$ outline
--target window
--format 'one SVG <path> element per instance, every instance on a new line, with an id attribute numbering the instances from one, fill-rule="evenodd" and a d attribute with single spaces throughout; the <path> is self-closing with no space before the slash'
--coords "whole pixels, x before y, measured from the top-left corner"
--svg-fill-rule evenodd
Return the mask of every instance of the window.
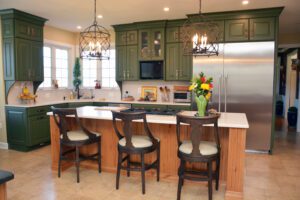
<path id="1" fill-rule="evenodd" d="M 95 85 L 95 80 L 97 80 L 97 60 L 95 60 L 83 59 L 82 64 L 83 73 L 82 74 L 83 81 L 82 83 L 83 87 L 94 87 Z"/>
<path id="2" fill-rule="evenodd" d="M 46 46 L 43 48 L 44 56 L 44 81 L 41 85 L 41 87 L 51 87 L 52 75 L 51 77 L 52 70 L 51 65 L 52 67 L 51 62 L 51 48 Z"/>
<path id="3" fill-rule="evenodd" d="M 52 86 L 52 80 L 57 80 L 59 87 L 68 87 L 69 79 L 69 53 L 68 49 L 60 47 L 48 45 L 45 45 L 43 51 L 44 49 L 44 81 L 41 85 L 41 87 L 48 88 Z"/>
<path id="4" fill-rule="evenodd" d="M 115 80 L 115 50 L 110 50 L 110 59 L 108 60 L 103 60 L 102 63 L 102 87 L 117 87 L 117 84 Z"/>
<path id="5" fill-rule="evenodd" d="M 55 50 L 56 60 L 56 79 L 58 82 L 59 87 L 68 87 L 68 51 L 63 49 L 57 49 Z"/>

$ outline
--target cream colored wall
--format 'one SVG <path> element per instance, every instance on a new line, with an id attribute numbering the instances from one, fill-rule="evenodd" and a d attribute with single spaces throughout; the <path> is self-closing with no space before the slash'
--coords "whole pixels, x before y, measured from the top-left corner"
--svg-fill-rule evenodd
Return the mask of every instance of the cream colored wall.
<path id="1" fill-rule="evenodd" d="M 76 41 L 77 37 L 76 38 L 76 33 L 68 31 L 53 27 L 49 26 L 45 26 L 44 29 L 44 38 L 45 40 L 54 41 L 58 43 L 60 43 L 72 45 L 76 45 Z"/>
<path id="2" fill-rule="evenodd" d="M 3 71 L 4 67 L 3 66 L 2 49 L 2 37 L 1 32 L 2 34 L 1 25 L 1 16 L 0 19 L 0 56 L 0 143 L 5 143 L 7 142 L 6 132 L 6 128 L 5 111 L 4 107 L 5 105 L 5 95 L 4 82 Z M 1 144 L 0 145 L 1 147 Z"/>
<path id="3" fill-rule="evenodd" d="M 300 33 L 293 33 L 289 34 L 279 34 L 279 45 L 295 44 L 300 44 Z"/>

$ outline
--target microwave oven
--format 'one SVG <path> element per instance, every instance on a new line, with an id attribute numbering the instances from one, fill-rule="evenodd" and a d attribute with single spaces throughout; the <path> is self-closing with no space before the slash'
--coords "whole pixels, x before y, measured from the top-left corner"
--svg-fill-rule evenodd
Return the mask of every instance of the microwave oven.
<path id="1" fill-rule="evenodd" d="M 163 61 L 141 61 L 140 64 L 140 79 L 145 80 L 149 79 L 152 80 L 162 80 L 163 78 Z"/>
<path id="2" fill-rule="evenodd" d="M 173 101 L 176 103 L 191 103 L 191 92 L 187 91 L 174 91 L 173 97 Z"/>

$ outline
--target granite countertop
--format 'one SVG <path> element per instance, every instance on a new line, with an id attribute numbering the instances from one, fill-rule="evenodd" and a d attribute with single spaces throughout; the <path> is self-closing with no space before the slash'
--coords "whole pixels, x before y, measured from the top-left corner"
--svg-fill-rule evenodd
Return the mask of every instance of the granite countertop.
<path id="1" fill-rule="evenodd" d="M 116 107 L 111 109 L 110 107 L 101 107 L 87 106 L 83 106 L 85 107 L 77 108 L 78 116 L 81 118 L 91 119 L 112 120 L 112 115 L 111 110 L 120 110 L 125 108 L 120 107 Z M 219 127 L 228 128 L 249 128 L 249 126 L 247 118 L 245 113 L 221 113 L 221 115 L 219 119 L 218 124 Z M 175 125 L 176 123 L 176 116 L 157 115 L 147 114 L 147 119 L 148 123 L 168 124 L 172 124 Z M 190 114 L 191 115 L 195 114 L 195 111 L 185 111 L 185 112 Z M 49 112 L 48 115 L 52 115 L 52 112 Z"/>
<path id="2" fill-rule="evenodd" d="M 59 104 L 68 103 L 85 103 L 92 102 L 90 103 L 96 102 L 103 103 L 122 104 L 139 104 L 166 105 L 171 105 L 186 106 L 190 106 L 190 103 L 183 103 L 165 102 L 155 102 L 137 101 L 121 101 L 123 100 L 115 101 L 102 100 L 92 99 L 82 99 L 76 100 L 78 99 L 74 99 L 72 100 L 65 100 L 49 102 L 38 102 L 30 104 L 7 104 L 4 106 L 11 107 L 24 107 L 26 108 L 43 106 Z"/>

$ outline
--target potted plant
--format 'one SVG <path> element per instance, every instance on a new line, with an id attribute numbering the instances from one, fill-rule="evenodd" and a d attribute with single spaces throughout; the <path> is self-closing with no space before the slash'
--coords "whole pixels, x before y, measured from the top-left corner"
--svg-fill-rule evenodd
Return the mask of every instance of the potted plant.
<path id="1" fill-rule="evenodd" d="M 206 111 L 208 102 L 211 96 L 211 90 L 213 87 L 213 83 L 212 85 L 213 79 L 212 77 L 207 78 L 202 71 L 199 75 L 199 76 L 193 78 L 190 86 L 189 89 L 191 91 L 195 94 L 195 101 L 197 105 L 198 112 L 197 113 L 199 117 L 201 117 L 205 116 Z"/>
<path id="2" fill-rule="evenodd" d="M 79 88 L 82 82 L 80 78 L 81 74 L 80 65 L 80 59 L 77 57 L 75 61 L 75 64 L 73 70 L 73 85 L 75 89 L 75 90 L 77 93 L 77 99 L 80 99 L 80 93 Z"/>
<path id="3" fill-rule="evenodd" d="M 290 107 L 288 110 L 288 123 L 289 127 L 296 127 L 297 125 L 297 119 L 298 109 L 295 107 Z"/>

